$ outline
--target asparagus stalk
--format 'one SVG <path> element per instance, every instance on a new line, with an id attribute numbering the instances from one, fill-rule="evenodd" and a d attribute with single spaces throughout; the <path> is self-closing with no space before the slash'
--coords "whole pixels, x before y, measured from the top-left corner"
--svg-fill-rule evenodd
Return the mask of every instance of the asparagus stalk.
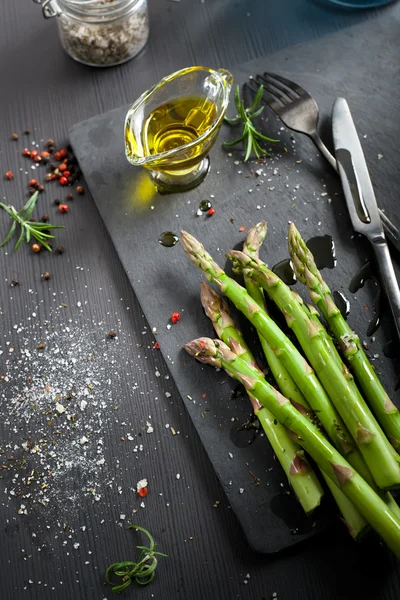
<path id="1" fill-rule="evenodd" d="M 265 357 L 281 393 L 290 400 L 293 405 L 304 414 L 312 418 L 311 408 L 289 373 L 266 340 L 259 334 L 260 341 Z M 355 540 L 359 539 L 367 529 L 368 524 L 354 505 L 330 479 L 325 473 L 321 471 L 325 481 L 335 500 L 350 534 Z M 249 230 L 247 237 L 243 246 L 243 252 L 253 258 L 259 258 L 259 249 L 265 238 L 268 224 L 264 221 L 259 223 Z M 249 278 L 245 277 L 245 284 L 247 291 L 260 307 L 266 310 L 264 295 L 262 288 Z"/>
<path id="2" fill-rule="evenodd" d="M 282 467 L 303 509 L 308 516 L 320 505 L 324 492 L 314 472 L 304 456 L 304 452 L 301 447 L 292 439 L 289 433 L 284 426 L 280 424 L 268 408 L 261 405 L 258 400 L 253 397 L 249 394 L 255 415 L 257 416 L 264 431 L 278 460 Z"/>
<path id="3" fill-rule="evenodd" d="M 342 351 L 357 379 L 380 424 L 388 436 L 391 443 L 396 449 L 400 448 L 400 413 L 387 394 L 362 348 L 359 338 L 352 330 L 340 312 L 334 301 L 329 288 L 322 278 L 312 255 L 293 223 L 289 226 L 289 250 L 296 275 L 299 281 L 307 285 L 311 300 L 318 306 L 326 320 L 331 331 L 339 343 Z"/>
<path id="4" fill-rule="evenodd" d="M 225 369 L 227 373 L 242 383 L 253 398 L 257 398 L 260 403 L 271 411 L 279 421 L 296 435 L 299 442 L 319 466 L 356 506 L 364 517 L 384 540 L 396 555 L 400 559 L 400 525 L 383 501 L 330 443 L 323 436 L 314 425 L 293 406 L 288 400 L 261 378 L 256 370 L 230 351 L 226 345 L 218 339 L 214 341 L 208 338 L 201 338 L 184 345 L 187 352 L 201 362 Z"/>
<path id="5" fill-rule="evenodd" d="M 262 262 L 258 259 L 253 259 L 238 251 L 232 251 L 227 255 L 234 261 L 235 267 L 262 286 L 284 314 L 289 327 L 293 330 L 307 357 L 332 401 L 356 442 L 378 486 L 384 489 L 400 487 L 400 468 L 397 455 L 372 414 L 355 385 L 352 384 L 352 376 L 342 362 L 335 348 L 331 348 L 327 345 L 323 327 L 309 317 L 289 287 Z"/>
<path id="6" fill-rule="evenodd" d="M 255 399 L 250 397 L 254 411 L 298 499 L 306 514 L 310 514 L 321 502 L 323 495 L 323 490 L 313 470 L 305 459 L 303 450 L 292 438 L 287 430 L 277 421 L 272 413 Z M 206 313 L 212 322 L 217 334 L 235 354 L 251 366 L 263 377 L 263 373 L 259 369 L 240 331 L 236 326 L 230 314 L 226 303 L 223 298 L 204 282 L 201 283 L 201 302 Z"/>

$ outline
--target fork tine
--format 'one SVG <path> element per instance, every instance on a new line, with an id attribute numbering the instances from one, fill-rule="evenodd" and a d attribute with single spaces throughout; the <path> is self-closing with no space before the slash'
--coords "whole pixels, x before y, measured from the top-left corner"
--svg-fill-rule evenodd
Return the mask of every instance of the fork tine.
<path id="1" fill-rule="evenodd" d="M 263 74 L 268 77 L 272 80 L 276 80 L 300 96 L 311 97 L 309 93 L 296 83 L 289 80 L 280 75 L 273 73 L 267 72 Z"/>
<path id="2" fill-rule="evenodd" d="M 289 100 L 291 102 L 298 99 L 299 95 L 292 90 L 293 89 L 288 88 L 283 85 L 278 81 L 271 77 L 270 77 L 268 73 L 264 73 L 264 75 L 259 77 L 265 82 L 265 84 L 271 92 L 271 86 L 276 90 L 285 95 Z"/>
<path id="3" fill-rule="evenodd" d="M 262 98 L 263 102 L 267 105 L 275 112 L 282 108 L 282 104 L 280 103 L 274 98 L 264 89 Z M 243 85 L 247 88 L 254 96 L 258 90 L 260 84 L 253 79 L 251 79 Z"/>
<path id="4" fill-rule="evenodd" d="M 258 74 L 257 81 L 264 86 L 264 89 L 267 94 L 266 102 L 270 105 L 271 98 L 278 102 L 279 107 L 282 108 L 292 102 L 292 98 L 286 96 L 278 89 L 273 86 L 262 76 Z"/>

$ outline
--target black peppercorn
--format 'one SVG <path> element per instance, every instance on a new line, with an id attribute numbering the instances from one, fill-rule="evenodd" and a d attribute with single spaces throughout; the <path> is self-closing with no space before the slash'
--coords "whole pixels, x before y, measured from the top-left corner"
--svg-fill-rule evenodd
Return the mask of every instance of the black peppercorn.
<path id="1" fill-rule="evenodd" d="M 41 275 L 42 279 L 47 280 L 49 280 L 51 277 L 50 273 L 46 271 L 47 272 L 45 272 Z"/>
<path id="2" fill-rule="evenodd" d="M 59 206 L 61 204 L 61 200 L 59 199 L 55 199 L 53 202 L 54 205 Z"/>
<path id="3" fill-rule="evenodd" d="M 57 254 L 63 254 L 64 252 L 64 247 L 60 245 L 58 245 L 55 250 Z"/>
<path id="4" fill-rule="evenodd" d="M 49 215 L 46 213 L 42 215 L 41 220 L 41 221 L 45 223 L 49 221 Z"/>

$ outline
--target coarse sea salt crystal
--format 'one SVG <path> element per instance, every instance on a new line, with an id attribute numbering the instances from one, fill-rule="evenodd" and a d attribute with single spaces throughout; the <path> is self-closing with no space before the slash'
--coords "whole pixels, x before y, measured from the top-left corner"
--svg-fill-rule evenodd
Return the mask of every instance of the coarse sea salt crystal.
<path id="1" fill-rule="evenodd" d="M 137 482 L 136 486 L 137 492 L 142 489 L 147 487 L 148 486 L 148 482 L 146 478 L 144 478 Z"/>
<path id="2" fill-rule="evenodd" d="M 56 411 L 60 414 L 64 414 L 62 413 L 66 412 L 66 408 L 60 403 L 57 403 L 55 409 L 56 407 Z"/>

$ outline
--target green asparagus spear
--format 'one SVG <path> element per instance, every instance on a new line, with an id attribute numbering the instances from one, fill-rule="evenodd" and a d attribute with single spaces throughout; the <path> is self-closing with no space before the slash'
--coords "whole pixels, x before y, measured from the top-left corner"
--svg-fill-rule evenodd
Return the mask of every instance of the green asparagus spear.
<path id="1" fill-rule="evenodd" d="M 265 357 L 281 393 L 290 400 L 293 405 L 304 414 L 312 418 L 311 408 L 289 373 L 266 340 L 259 334 L 260 341 Z M 335 500 L 350 534 L 355 540 L 360 539 L 367 530 L 368 524 L 353 504 L 322 470 L 321 472 L 325 481 Z M 259 223 L 249 230 L 242 251 L 249 256 L 255 258 L 259 258 L 259 250 L 265 238 L 268 224 L 264 221 Z M 260 307 L 266 310 L 264 295 L 262 288 L 249 278 L 245 277 L 245 284 L 247 291 Z"/>
<path id="2" fill-rule="evenodd" d="M 313 470 L 305 459 L 303 450 L 292 438 L 287 430 L 279 423 L 268 409 L 264 407 L 255 399 L 251 398 L 254 411 L 298 499 L 306 514 L 310 514 L 320 503 L 323 496 L 323 490 Z M 253 367 L 263 378 L 263 374 L 259 369 L 241 333 L 232 319 L 225 301 L 209 286 L 203 281 L 201 287 L 201 300 L 204 310 L 211 321 L 220 339 L 224 341 L 236 355 Z"/>
<path id="3" fill-rule="evenodd" d="M 293 406 L 288 400 L 261 378 L 256 370 L 234 354 L 229 349 L 224 343 L 219 340 L 214 341 L 208 338 L 200 338 L 185 345 L 186 351 L 201 362 L 225 369 L 227 373 L 242 383 L 250 394 L 270 410 L 281 423 L 295 434 L 299 442 L 315 461 L 318 465 L 355 505 L 364 517 L 379 534 L 396 555 L 400 559 L 400 525 L 383 501 L 330 443 L 323 436 L 314 425 Z"/>
<path id="4" fill-rule="evenodd" d="M 228 255 L 234 262 L 235 267 L 262 286 L 284 314 L 288 325 L 294 332 L 307 357 L 332 401 L 356 442 L 378 486 L 385 490 L 400 486 L 400 469 L 398 457 L 356 387 L 352 382 L 352 377 L 345 365 L 341 362 L 336 350 L 328 345 L 322 326 L 309 317 L 288 286 L 261 261 L 257 259 L 253 259 L 238 251 L 231 251 Z"/>
<path id="5" fill-rule="evenodd" d="M 311 415 L 313 411 L 282 362 L 275 353 L 273 349 L 262 335 L 258 332 L 261 345 L 269 367 L 281 392 L 291 400 L 292 404 L 305 415 Z M 259 258 L 259 249 L 265 238 L 267 231 L 267 223 L 264 221 L 257 224 L 249 230 L 243 246 L 243 252 L 249 256 L 255 258 Z M 244 281 L 247 292 L 260 307 L 267 312 L 264 296 L 262 288 L 248 277 L 244 277 Z"/>
<path id="6" fill-rule="evenodd" d="M 331 331 L 339 343 L 343 353 L 350 366 L 375 414 L 377 419 L 388 436 L 391 443 L 396 449 L 400 448 L 400 413 L 387 394 L 363 350 L 359 338 L 351 329 L 333 300 L 330 289 L 323 280 L 312 255 L 293 223 L 289 226 L 289 250 L 296 275 L 299 281 L 307 285 L 311 300 L 318 306 L 326 320 Z"/>

